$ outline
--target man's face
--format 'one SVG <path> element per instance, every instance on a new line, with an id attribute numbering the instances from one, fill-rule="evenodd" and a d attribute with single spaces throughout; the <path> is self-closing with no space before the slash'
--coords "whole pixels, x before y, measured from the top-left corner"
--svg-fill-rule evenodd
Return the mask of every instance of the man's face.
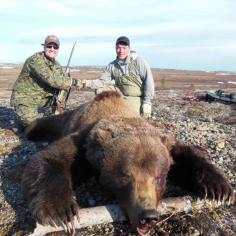
<path id="1" fill-rule="evenodd" d="M 130 49 L 128 45 L 122 44 L 117 44 L 116 47 L 116 52 L 118 59 L 123 60 L 125 60 L 130 53 Z"/>
<path id="2" fill-rule="evenodd" d="M 59 48 L 55 43 L 51 43 L 46 45 L 45 44 L 44 49 L 45 55 L 50 59 L 55 59 L 58 54 Z"/>

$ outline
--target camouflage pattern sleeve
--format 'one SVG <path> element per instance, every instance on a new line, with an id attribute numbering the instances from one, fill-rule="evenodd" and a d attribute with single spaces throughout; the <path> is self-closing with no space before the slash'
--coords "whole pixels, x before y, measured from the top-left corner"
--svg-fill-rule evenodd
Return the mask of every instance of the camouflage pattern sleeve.
<path id="1" fill-rule="evenodd" d="M 64 74 L 62 68 L 58 62 L 56 61 L 51 61 L 46 58 L 43 53 L 43 52 L 36 54 L 34 58 L 33 59 L 29 61 L 28 65 L 33 77 L 40 81 L 45 83 L 54 88 L 61 89 L 67 89 L 71 86 L 72 80 L 71 78 L 65 75 Z"/>

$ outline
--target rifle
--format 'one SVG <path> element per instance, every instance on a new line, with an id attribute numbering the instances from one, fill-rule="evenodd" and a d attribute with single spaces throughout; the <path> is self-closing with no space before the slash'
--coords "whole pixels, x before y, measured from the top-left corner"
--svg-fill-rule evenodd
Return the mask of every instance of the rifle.
<path id="1" fill-rule="evenodd" d="M 54 94 L 52 101 L 52 111 L 55 115 L 63 113 L 63 111 L 62 106 L 61 106 L 64 95 L 66 91 L 64 90 L 57 90 Z M 65 74 L 69 72 L 69 67 L 72 56 L 73 55 L 74 49 L 76 45 L 76 40 L 73 44 L 69 58 L 67 64 L 65 71 Z M 69 97 L 70 91 L 71 93 L 72 83 L 71 85 L 66 96 L 65 102 L 64 104 L 64 108 L 66 108 L 66 104 Z"/>

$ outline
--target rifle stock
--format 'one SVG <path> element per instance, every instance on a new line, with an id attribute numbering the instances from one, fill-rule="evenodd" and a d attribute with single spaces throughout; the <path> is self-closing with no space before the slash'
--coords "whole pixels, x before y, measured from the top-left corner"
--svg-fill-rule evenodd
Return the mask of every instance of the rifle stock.
<path id="1" fill-rule="evenodd" d="M 54 114 L 57 115 L 63 113 L 62 102 L 66 92 L 67 92 L 67 95 L 65 101 L 64 107 L 65 109 L 66 105 L 71 89 L 72 85 L 72 83 L 68 91 L 68 92 L 65 90 L 61 90 L 57 91 L 57 92 L 56 96 L 54 93 L 55 97 L 54 101 L 55 106 L 55 110 Z M 70 63 L 74 50 L 74 49 L 76 45 L 76 40 L 73 44 L 73 46 L 69 57 L 65 71 L 65 73 L 66 75 L 69 71 L 70 67 Z"/>

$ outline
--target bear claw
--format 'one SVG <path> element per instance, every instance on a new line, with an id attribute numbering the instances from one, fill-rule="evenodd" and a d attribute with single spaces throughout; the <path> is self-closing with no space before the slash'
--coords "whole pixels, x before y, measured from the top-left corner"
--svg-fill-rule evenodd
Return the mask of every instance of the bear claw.
<path id="1" fill-rule="evenodd" d="M 206 185 L 204 185 L 204 190 L 205 194 L 204 199 L 206 200 L 208 196 L 208 191 Z"/>
<path id="2" fill-rule="evenodd" d="M 235 197 L 236 193 L 234 190 L 228 200 L 227 205 L 235 204 L 236 196 Z"/>

